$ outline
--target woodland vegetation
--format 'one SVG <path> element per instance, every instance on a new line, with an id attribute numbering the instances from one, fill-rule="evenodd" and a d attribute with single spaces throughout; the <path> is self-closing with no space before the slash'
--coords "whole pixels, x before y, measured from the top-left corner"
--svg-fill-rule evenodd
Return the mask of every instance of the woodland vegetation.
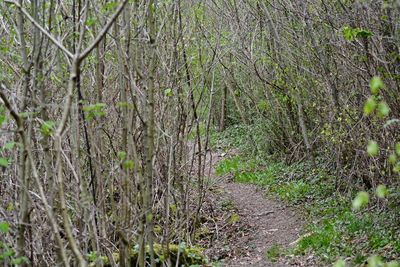
<path id="1" fill-rule="evenodd" d="M 384 234 L 373 239 L 360 234 L 364 228 L 349 238 L 330 238 L 337 229 L 321 228 L 328 238 L 320 244 L 310 240 L 299 244 L 298 253 L 318 252 L 327 243 L 339 247 L 360 237 L 362 246 L 320 252 L 323 264 L 328 265 L 342 257 L 336 264 L 363 264 L 370 255 L 380 255 L 369 260 L 369 266 L 384 266 L 383 261 L 399 260 L 400 254 L 400 4 L 397 0 L 385 0 L 126 0 L 0 0 L 0 265 L 47 266 L 169 266 L 206 264 L 196 234 L 204 217 L 203 203 L 210 184 L 205 158 L 211 149 L 240 148 L 241 156 L 220 163 L 220 173 L 233 172 L 236 180 L 264 185 L 270 193 L 300 207 L 319 206 L 319 210 L 311 209 L 312 218 L 337 218 L 335 208 L 349 206 L 337 225 L 368 215 L 370 233 L 380 228 Z M 253 169 L 268 167 L 260 176 Z M 253 175 L 242 176 L 251 170 Z"/>

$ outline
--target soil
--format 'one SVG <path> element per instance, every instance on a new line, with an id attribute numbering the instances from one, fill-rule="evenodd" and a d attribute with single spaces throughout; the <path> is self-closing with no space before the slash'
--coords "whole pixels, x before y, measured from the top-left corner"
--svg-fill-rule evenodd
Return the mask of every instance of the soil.
<path id="1" fill-rule="evenodd" d="M 237 153 L 235 150 L 228 153 L 217 152 L 210 152 L 207 158 L 208 175 L 210 179 L 209 190 L 206 196 L 205 208 L 210 217 L 203 225 L 204 229 L 211 229 L 204 239 L 204 245 L 210 247 L 205 251 L 211 261 L 219 262 L 221 266 L 317 266 L 313 256 L 291 257 L 281 257 L 272 263 L 266 256 L 266 252 L 273 247 L 279 247 L 278 251 L 294 244 L 299 239 L 299 235 L 303 222 L 300 213 L 280 202 L 266 197 L 262 189 L 254 185 L 235 183 L 230 175 L 220 176 L 215 175 L 215 168 L 219 161 Z"/>

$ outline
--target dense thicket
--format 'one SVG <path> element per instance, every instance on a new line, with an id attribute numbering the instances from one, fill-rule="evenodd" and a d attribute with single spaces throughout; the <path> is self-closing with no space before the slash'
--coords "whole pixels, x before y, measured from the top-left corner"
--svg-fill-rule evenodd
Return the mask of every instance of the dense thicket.
<path id="1" fill-rule="evenodd" d="M 150 262 L 154 263 L 153 243 L 164 244 L 168 260 L 169 243 L 192 243 L 207 185 L 204 161 L 209 144 L 208 133 L 214 129 L 222 131 L 229 125 L 242 124 L 251 129 L 246 135 L 260 154 L 280 154 L 290 162 L 307 157 L 313 160 L 322 156 L 337 175 L 338 185 L 372 187 L 379 183 L 398 183 L 399 164 L 394 153 L 395 143 L 399 141 L 400 4 L 396 1 L 295 1 L 283 0 L 161 1 L 17 0 L 0 1 L 0 77 L 1 177 L 0 184 L 3 251 L 9 246 L 15 253 L 6 257 L 6 265 L 13 260 L 27 260 L 34 265 L 86 265 L 89 255 L 106 255 L 113 260 L 113 253 L 119 253 L 118 262 L 129 266 L 130 249 L 136 245 L 139 265 L 145 265 L 147 244 Z M 371 139 L 381 147 L 374 157 L 367 156 L 366 147 Z M 376 75 L 372 88 L 377 89 L 370 93 L 370 81 Z"/>
<path id="2" fill-rule="evenodd" d="M 227 86 L 232 96 L 230 111 L 234 109 L 238 115 L 229 118 L 248 124 L 256 124 L 259 131 L 252 137 L 262 153 L 282 153 L 291 161 L 307 157 L 322 156 L 328 160 L 340 181 L 352 186 L 359 182 L 369 187 L 374 186 L 379 182 L 398 181 L 398 174 L 393 173 L 393 165 L 387 163 L 388 156 L 393 153 L 395 144 L 399 139 L 399 55 L 399 4 L 394 1 L 223 1 L 209 7 L 209 13 L 222 14 L 213 25 L 222 25 L 220 29 L 214 29 L 226 40 L 221 45 L 224 52 L 219 58 L 224 79 L 220 87 Z M 370 80 L 375 76 L 381 77 L 385 86 L 378 94 L 370 92 Z M 369 140 L 375 140 L 381 148 L 379 155 L 372 158 L 365 152 Z M 370 112 L 376 107 L 376 113 Z M 365 106 L 368 98 L 370 103 Z"/>

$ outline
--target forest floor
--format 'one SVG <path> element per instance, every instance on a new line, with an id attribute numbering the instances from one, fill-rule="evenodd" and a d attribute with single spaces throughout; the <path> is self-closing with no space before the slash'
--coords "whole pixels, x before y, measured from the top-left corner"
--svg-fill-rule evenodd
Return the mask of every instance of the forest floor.
<path id="1" fill-rule="evenodd" d="M 299 238 L 303 222 L 299 212 L 278 201 L 266 197 L 265 192 L 255 185 L 234 182 L 230 174 L 220 176 L 216 175 L 216 167 L 221 160 L 236 154 L 236 150 L 225 153 L 214 151 L 209 154 L 207 161 L 206 176 L 210 176 L 209 185 L 210 190 L 206 197 L 205 207 L 211 217 L 204 225 L 205 229 L 212 229 L 212 238 L 206 241 L 210 249 L 205 251 L 211 261 L 217 261 L 219 266 L 317 266 L 313 256 L 287 256 L 280 255 L 280 251 L 294 245 Z"/>

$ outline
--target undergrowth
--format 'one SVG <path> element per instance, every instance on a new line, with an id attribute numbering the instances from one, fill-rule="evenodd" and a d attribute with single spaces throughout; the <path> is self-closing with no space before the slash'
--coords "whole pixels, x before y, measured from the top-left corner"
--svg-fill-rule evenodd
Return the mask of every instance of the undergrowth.
<path id="1" fill-rule="evenodd" d="M 351 202 L 357 191 L 341 192 L 335 189 L 335 177 L 331 175 L 325 170 L 322 159 L 316 160 L 320 163 L 315 167 L 309 162 L 305 161 L 287 165 L 276 160 L 272 157 L 256 157 L 250 154 L 242 153 L 242 154 L 222 160 L 217 167 L 216 171 L 219 176 L 228 173 L 233 174 L 235 182 L 250 183 L 263 187 L 268 195 L 279 199 L 290 205 L 301 208 L 307 221 L 302 236 L 293 248 L 288 249 L 285 253 L 298 255 L 313 254 L 324 264 L 330 264 L 343 257 L 349 265 L 363 265 L 371 255 L 381 255 L 385 261 L 400 260 L 400 211 L 398 194 L 391 198 L 383 200 L 373 198 L 369 207 L 356 212 L 351 209 Z M 224 134 L 217 143 L 226 148 L 230 145 L 239 143 L 240 128 Z M 272 259 L 276 258 L 278 254 L 274 251 L 267 251 L 266 255 Z"/>

